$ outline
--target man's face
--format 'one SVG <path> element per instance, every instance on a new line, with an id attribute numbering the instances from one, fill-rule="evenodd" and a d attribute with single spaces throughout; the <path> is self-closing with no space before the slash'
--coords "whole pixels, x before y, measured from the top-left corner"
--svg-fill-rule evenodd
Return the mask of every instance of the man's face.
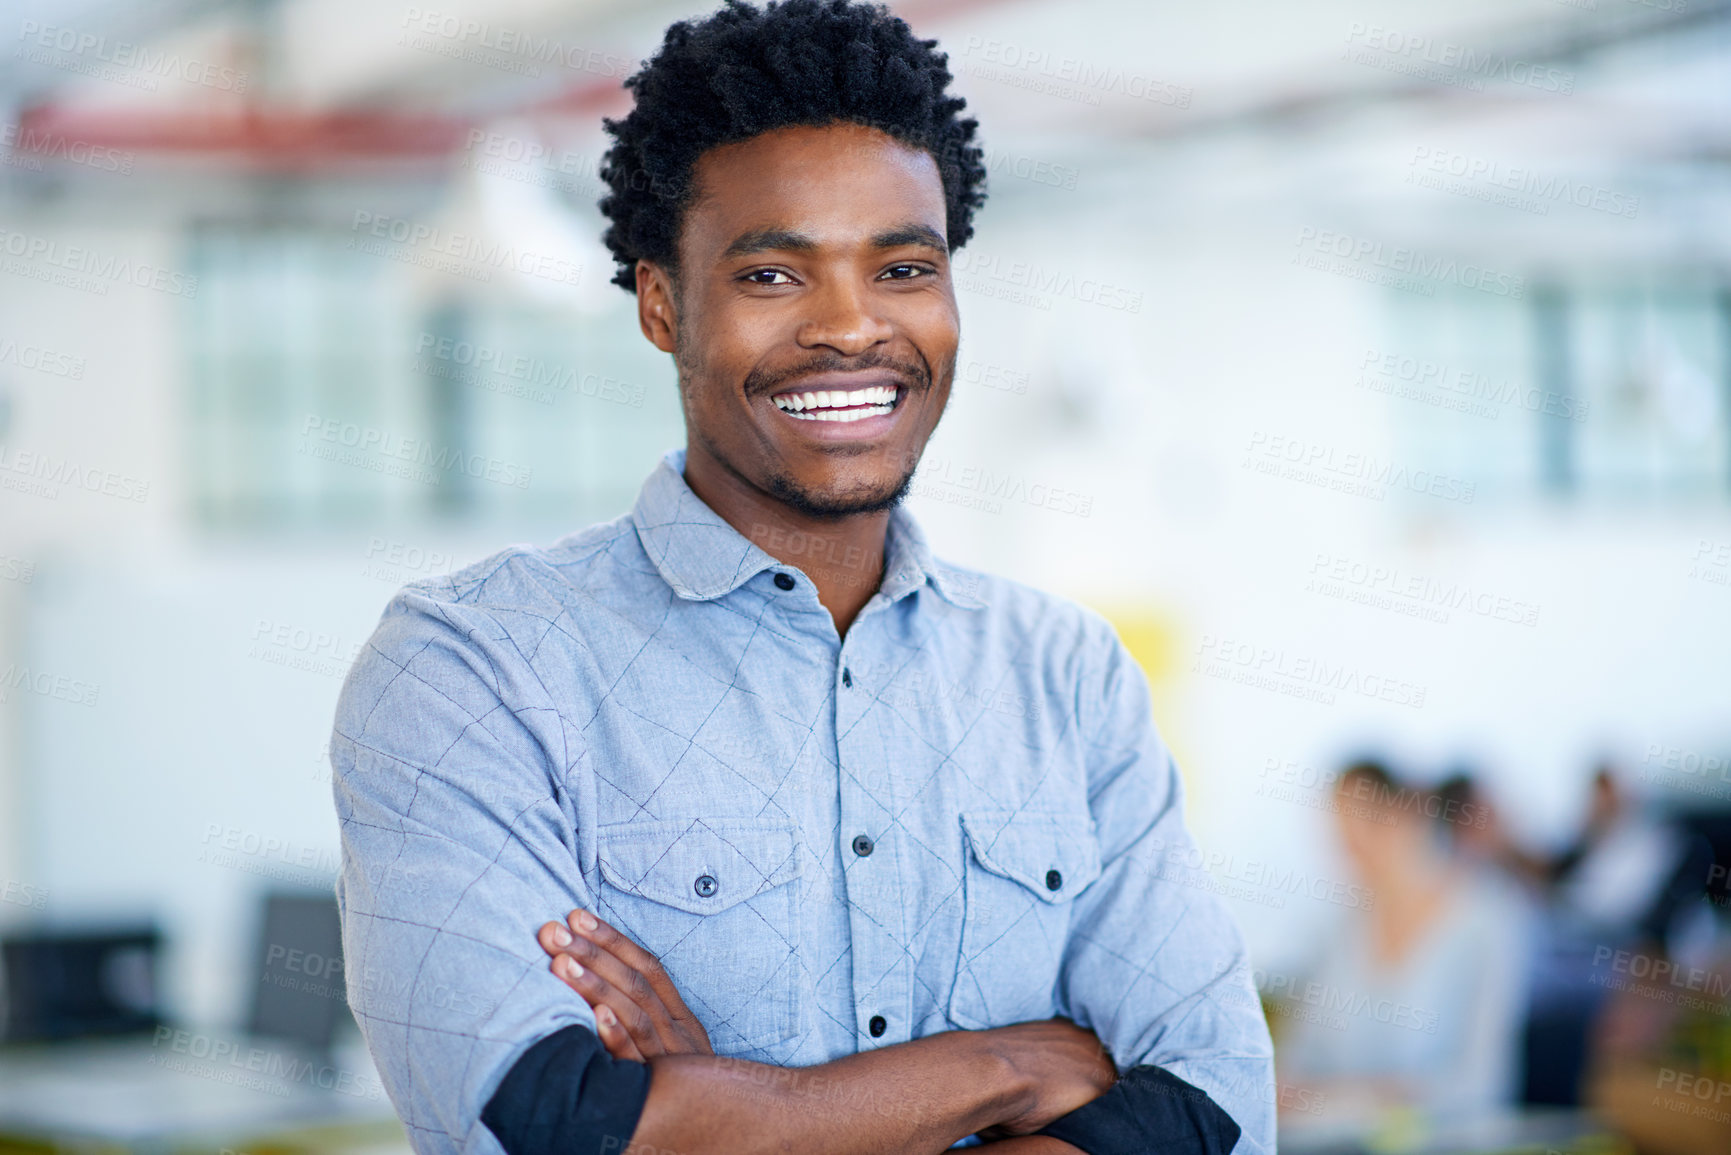
<path id="1" fill-rule="evenodd" d="M 874 129 L 847 124 L 783 129 L 710 150 L 695 165 L 697 196 L 681 223 L 677 294 L 663 273 L 638 264 L 640 315 L 647 336 L 676 356 L 689 443 L 746 484 L 805 514 L 826 519 L 885 509 L 899 499 L 947 401 L 960 333 L 946 245 L 944 192 L 934 159 Z"/>

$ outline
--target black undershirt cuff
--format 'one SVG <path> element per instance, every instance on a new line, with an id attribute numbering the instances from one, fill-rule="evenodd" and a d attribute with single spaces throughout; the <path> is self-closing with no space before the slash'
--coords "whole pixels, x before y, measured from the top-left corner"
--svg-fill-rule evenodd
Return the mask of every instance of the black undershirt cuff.
<path id="1" fill-rule="evenodd" d="M 1164 1155 L 1229 1155 L 1242 1132 L 1238 1124 L 1203 1091 L 1155 1065 L 1133 1067 L 1104 1095 L 1060 1118 L 1039 1132 L 1063 1140 L 1091 1155 L 1144 1155 L 1155 1150 Z"/>
<path id="2" fill-rule="evenodd" d="M 616 1155 L 628 1146 L 647 1097 L 651 1075 L 647 1064 L 613 1059 L 590 1029 L 573 1024 L 535 1043 L 519 1058 L 497 1088 L 481 1117 L 508 1155 Z M 1107 1093 L 1041 1130 L 1091 1155 L 1140 1155 L 1154 1149 L 1165 1155 L 1228 1155 L 1236 1143 L 1241 1129 L 1205 1092 L 1156 1066 L 1140 1066 L 1127 1071 Z"/>
<path id="3" fill-rule="evenodd" d="M 612 1058 L 591 1029 L 574 1023 L 534 1043 L 505 1075 L 480 1117 L 509 1155 L 618 1155 L 625 1150 L 641 1116 L 651 1080 L 647 1064 Z"/>

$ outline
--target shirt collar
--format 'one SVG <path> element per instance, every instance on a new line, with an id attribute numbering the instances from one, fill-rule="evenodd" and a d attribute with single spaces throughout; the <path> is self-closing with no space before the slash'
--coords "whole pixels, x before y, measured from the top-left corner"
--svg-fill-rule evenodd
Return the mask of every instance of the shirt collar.
<path id="1" fill-rule="evenodd" d="M 670 450 L 643 484 L 631 515 L 646 554 L 675 593 L 686 600 L 709 600 L 728 594 L 762 571 L 783 565 L 719 516 L 692 491 L 684 479 L 685 449 Z M 930 583 L 936 592 L 959 608 L 978 609 L 986 605 L 977 597 L 979 578 L 936 561 L 914 516 L 899 505 L 891 511 L 886 541 L 886 567 L 879 594 L 891 602 Z"/>

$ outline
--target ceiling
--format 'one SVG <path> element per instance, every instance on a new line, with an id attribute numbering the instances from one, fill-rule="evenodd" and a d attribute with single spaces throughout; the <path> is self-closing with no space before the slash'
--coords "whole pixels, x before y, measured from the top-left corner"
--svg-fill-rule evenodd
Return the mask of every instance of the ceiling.
<path id="1" fill-rule="evenodd" d="M 1091 187 L 1122 213 L 1153 203 L 1169 214 L 1237 208 L 1470 238 L 1481 245 L 1556 248 L 1562 235 L 1588 252 L 1673 253 L 1722 262 L 1731 256 L 1731 0 L 1455 0 L 1447 4 L 1394 0 L 1239 0 L 1203 5 L 1127 0 L 909 0 L 894 5 L 920 32 L 940 38 L 990 148 L 1086 169 Z M 81 139 L 109 140 L 167 165 L 186 159 L 234 167 L 313 166 L 377 157 L 440 158 L 462 147 L 468 129 L 507 117 L 548 134 L 597 138 L 599 117 L 627 108 L 620 80 L 692 5 L 651 0 L 428 0 L 420 5 L 354 0 L 158 0 L 148 3 L 11 0 L 0 17 L 33 52 L 11 60 L 0 87 L 7 118 Z M 1503 212 L 1471 196 L 1401 196 L 1423 150 L 1606 189 L 1643 207 L 1631 217 L 1598 212 L 1551 215 Z M 127 43 L 247 75 L 246 91 L 164 75 L 152 90 L 91 73 Z M 68 52 L 40 48 L 44 28 L 55 45 L 75 34 L 101 44 Z M 1025 182 L 998 182 L 1013 203 Z"/>

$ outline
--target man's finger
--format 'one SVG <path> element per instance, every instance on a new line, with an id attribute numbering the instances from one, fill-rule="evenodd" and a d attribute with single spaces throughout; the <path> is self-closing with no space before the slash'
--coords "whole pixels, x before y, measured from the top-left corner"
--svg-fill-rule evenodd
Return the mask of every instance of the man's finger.
<path id="1" fill-rule="evenodd" d="M 677 1011 L 666 1006 L 658 991 L 646 976 L 594 942 L 565 933 L 563 946 L 549 945 L 559 943 L 564 926 L 550 923 L 552 929 L 544 927 L 540 936 L 544 948 L 556 959 L 562 955 L 568 955 L 584 967 L 597 973 L 628 1000 L 648 1013 L 658 1032 L 671 1032 Z M 622 1006 L 621 1013 L 629 1018 L 629 1012 Z"/>
<path id="2" fill-rule="evenodd" d="M 537 941 L 548 955 L 553 956 L 572 944 L 574 937 L 566 926 L 562 922 L 550 921 L 541 926 L 537 932 Z"/>
<path id="3" fill-rule="evenodd" d="M 589 911 L 579 909 L 571 912 L 567 920 L 569 930 L 610 952 L 646 979 L 674 1017 L 692 1018 L 681 996 L 657 958 L 615 928 Z"/>
<path id="4" fill-rule="evenodd" d="M 604 1004 L 595 1010 L 599 1036 L 613 1058 L 647 1063 L 647 1059 L 630 1034 L 624 1029 L 611 1009 Z"/>
<path id="5" fill-rule="evenodd" d="M 561 952 L 551 963 L 554 973 L 564 979 L 600 1015 L 603 1010 L 609 1011 L 617 1024 L 627 1032 L 642 1054 L 653 1056 L 666 1052 L 657 1025 L 647 1009 L 631 1000 L 616 986 L 594 969 L 584 966 L 568 953 Z"/>
<path id="6" fill-rule="evenodd" d="M 664 1018 L 671 1018 L 659 1004 L 659 997 L 644 975 L 635 971 L 626 963 L 591 940 L 574 937 L 562 923 L 551 922 L 540 927 L 536 938 L 546 953 L 555 959 L 562 954 L 569 954 L 585 967 L 597 971 L 629 998 L 652 1012 L 661 1011 Z"/>

